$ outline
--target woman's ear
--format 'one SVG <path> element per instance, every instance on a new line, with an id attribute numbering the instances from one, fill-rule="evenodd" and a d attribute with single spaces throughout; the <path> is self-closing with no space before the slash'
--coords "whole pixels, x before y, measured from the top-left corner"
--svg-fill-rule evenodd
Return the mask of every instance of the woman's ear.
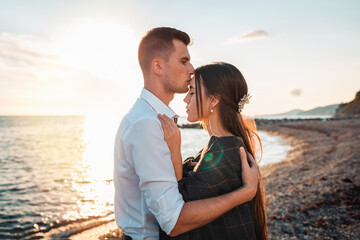
<path id="1" fill-rule="evenodd" d="M 212 108 L 216 107 L 218 104 L 220 100 L 220 97 L 218 96 L 214 96 L 212 97 L 211 98 L 211 104 Z"/>
<path id="2" fill-rule="evenodd" d="M 156 58 L 152 60 L 151 67 L 152 71 L 157 75 L 163 75 L 164 71 L 164 69 L 163 60 L 159 58 Z"/>

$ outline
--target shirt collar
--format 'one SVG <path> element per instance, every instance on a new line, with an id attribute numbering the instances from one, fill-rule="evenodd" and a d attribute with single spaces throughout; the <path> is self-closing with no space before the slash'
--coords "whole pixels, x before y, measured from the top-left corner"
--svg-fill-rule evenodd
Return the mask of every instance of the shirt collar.
<path id="1" fill-rule="evenodd" d="M 162 101 L 149 91 L 147 89 L 143 88 L 141 93 L 140 98 L 144 99 L 147 103 L 149 103 L 154 110 L 159 114 L 164 114 L 170 118 L 175 119 L 177 119 L 179 116 L 168 106 L 162 102 Z"/>

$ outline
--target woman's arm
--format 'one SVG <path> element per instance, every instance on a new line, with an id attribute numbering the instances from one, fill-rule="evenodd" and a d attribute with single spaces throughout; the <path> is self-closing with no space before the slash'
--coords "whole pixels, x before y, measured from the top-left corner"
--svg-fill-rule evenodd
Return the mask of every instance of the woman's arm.
<path id="1" fill-rule="evenodd" d="M 158 117 L 161 122 L 164 133 L 164 138 L 169 148 L 171 155 L 171 160 L 173 164 L 176 178 L 178 182 L 182 177 L 183 175 L 182 157 L 181 152 L 181 133 L 179 129 L 173 120 L 164 115 L 159 114 Z"/>
<path id="2" fill-rule="evenodd" d="M 253 199 L 257 190 L 258 176 L 259 168 L 256 162 L 251 155 L 247 155 L 246 151 L 241 146 L 239 153 L 242 165 L 241 172 L 243 183 L 244 185 L 224 195 L 199 200 L 186 202 L 182 209 L 175 225 L 169 235 L 172 236 L 176 236 L 180 234 L 200 227 L 216 219 L 238 205 L 242 204 Z M 181 138 L 180 131 L 172 120 L 166 116 L 158 115 L 164 131 L 164 136 L 170 150 L 171 154 L 175 153 L 174 157 L 171 156 L 175 171 L 178 180 L 182 179 L 182 162 L 180 150 L 181 142 Z M 190 192 L 195 189 L 181 191 L 181 186 L 185 186 L 182 182 L 185 178 L 179 182 L 179 189 L 183 196 L 185 201 L 185 194 L 194 195 Z M 200 193 L 203 197 L 207 194 Z M 197 179 L 192 177 L 191 180 L 192 181 Z"/>

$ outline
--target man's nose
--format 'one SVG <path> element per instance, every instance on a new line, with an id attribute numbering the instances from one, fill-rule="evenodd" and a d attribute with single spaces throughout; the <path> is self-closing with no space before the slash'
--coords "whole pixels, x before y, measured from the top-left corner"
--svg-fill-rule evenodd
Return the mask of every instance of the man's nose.
<path id="1" fill-rule="evenodd" d="M 192 64 L 190 62 L 189 66 L 190 65 L 189 73 L 192 75 L 194 74 L 195 70 Z"/>

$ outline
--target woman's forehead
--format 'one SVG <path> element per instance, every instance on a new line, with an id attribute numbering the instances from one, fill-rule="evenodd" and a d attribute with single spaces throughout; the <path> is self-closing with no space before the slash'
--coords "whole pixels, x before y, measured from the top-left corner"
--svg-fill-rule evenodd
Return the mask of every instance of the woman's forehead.
<path id="1" fill-rule="evenodd" d="M 190 84 L 190 89 L 195 89 L 195 79 L 194 75 L 191 79 Z"/>

